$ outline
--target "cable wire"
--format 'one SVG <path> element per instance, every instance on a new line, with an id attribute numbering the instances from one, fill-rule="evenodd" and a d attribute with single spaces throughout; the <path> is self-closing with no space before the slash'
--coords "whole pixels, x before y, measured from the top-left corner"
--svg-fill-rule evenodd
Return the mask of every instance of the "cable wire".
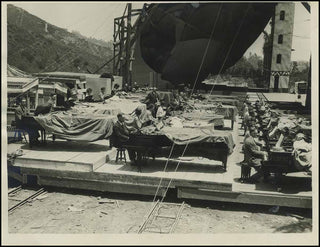
<path id="1" fill-rule="evenodd" d="M 236 39 L 239 33 L 244 22 L 244 21 L 249 9 L 249 7 L 247 8 L 241 23 L 238 29 L 232 42 L 229 50 L 227 54 L 223 64 L 220 69 L 219 74 L 220 74 L 223 68 L 231 50 Z M 173 180 L 173 178 L 171 178 L 163 196 L 160 203 L 162 203 Z M 189 140 L 186 145 L 184 149 L 181 157 L 183 157 L 187 149 L 190 142 L 190 140 Z M 175 173 L 179 167 L 180 163 L 181 163 L 181 159 L 180 159 L 174 171 Z M 214 85 L 213 85 L 211 90 L 209 96 L 211 95 L 214 87 Z M 196 80 L 195 84 L 197 82 Z M 193 89 L 195 88 L 194 86 Z"/>
<path id="2" fill-rule="evenodd" d="M 193 88 L 189 97 L 191 97 L 192 94 L 194 90 L 196 82 L 197 82 L 199 74 L 203 65 L 209 47 L 216 25 L 219 18 L 222 7 L 222 4 L 221 4 L 214 24 L 211 32 L 210 37 L 201 62 L 197 76 L 194 84 Z M 166 172 L 166 168 L 169 161 L 171 157 L 174 148 L 174 144 L 173 142 L 170 153 L 167 160 L 164 170 L 164 172 Z M 154 201 L 157 195 L 157 194 L 162 182 L 162 177 L 161 177 L 156 193 L 153 200 Z M 165 194 L 163 195 L 162 202 L 167 192 L 168 188 L 167 187 Z M 171 179 L 168 185 L 169 186 L 170 186 L 172 179 Z M 175 173 L 177 169 L 176 167 L 175 171 Z M 188 145 L 189 141 L 187 144 Z M 179 160 L 179 162 L 178 165 L 180 162 Z M 184 155 L 184 152 L 183 153 Z M 183 158 L 183 155 L 182 156 Z"/>

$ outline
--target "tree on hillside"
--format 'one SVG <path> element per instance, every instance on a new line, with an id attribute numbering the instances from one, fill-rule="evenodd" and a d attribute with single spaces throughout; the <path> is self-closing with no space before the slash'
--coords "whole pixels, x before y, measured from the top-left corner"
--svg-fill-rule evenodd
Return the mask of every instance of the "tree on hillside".
<path id="1" fill-rule="evenodd" d="M 305 66 L 302 67 L 302 69 L 299 69 L 297 61 L 293 61 L 291 67 L 291 71 L 289 83 L 292 84 L 295 82 L 300 81 L 306 81 L 308 80 L 309 64 L 308 62 L 305 62 Z"/>
<path id="2" fill-rule="evenodd" d="M 253 80 L 257 87 L 264 87 L 263 70 L 263 62 L 262 58 L 258 56 L 254 52 L 254 54 L 250 53 L 248 57 L 249 58 L 243 57 L 236 63 L 236 64 L 225 71 L 224 75 L 229 75 L 235 77 L 239 77 L 248 80 L 248 79 Z"/>

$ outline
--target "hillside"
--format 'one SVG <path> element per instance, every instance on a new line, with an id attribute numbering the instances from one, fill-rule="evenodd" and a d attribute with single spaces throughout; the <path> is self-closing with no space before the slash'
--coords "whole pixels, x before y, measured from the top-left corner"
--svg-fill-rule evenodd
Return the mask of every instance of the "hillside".
<path id="1" fill-rule="evenodd" d="M 11 65 L 15 66 L 20 69 L 30 73 L 46 71 L 58 71 L 81 72 L 87 72 L 88 69 L 93 72 L 97 69 L 104 63 L 112 57 L 112 49 L 110 43 L 85 37 L 76 33 L 71 33 L 66 30 L 50 24 L 43 20 L 9 3 L 7 11 L 8 62 Z M 99 73 L 112 71 L 112 66 L 110 64 L 103 69 Z"/>

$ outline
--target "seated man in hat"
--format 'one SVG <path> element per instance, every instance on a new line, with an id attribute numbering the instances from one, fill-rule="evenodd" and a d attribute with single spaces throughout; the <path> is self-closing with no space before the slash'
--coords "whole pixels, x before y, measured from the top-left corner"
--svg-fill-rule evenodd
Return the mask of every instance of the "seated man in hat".
<path id="1" fill-rule="evenodd" d="M 23 116 L 27 115 L 26 102 L 26 100 L 25 99 L 17 98 L 16 102 L 17 106 L 15 109 L 15 125 L 17 128 L 22 129 L 22 121 L 21 121 Z"/>
<path id="2" fill-rule="evenodd" d="M 130 133 L 128 129 L 125 124 L 125 120 L 123 115 L 124 114 L 121 113 L 117 114 L 118 121 L 114 124 L 113 129 L 114 133 L 116 138 L 112 140 L 114 146 L 121 146 L 129 140 L 129 135 Z"/>
<path id="3" fill-rule="evenodd" d="M 129 135 L 133 132 L 127 128 L 125 121 L 125 119 L 122 113 L 119 113 L 117 116 L 118 119 L 116 123 L 114 124 L 113 129 L 113 134 L 110 140 L 112 145 L 113 146 L 118 148 L 121 147 L 126 144 L 130 144 L 129 139 L 130 139 Z M 138 155 L 135 151 L 129 150 L 128 151 L 128 152 L 130 159 L 133 163 L 132 164 L 136 161 L 139 154 Z"/>
<path id="4" fill-rule="evenodd" d="M 40 143 L 38 139 L 40 136 L 38 132 L 38 129 L 34 126 L 34 122 L 26 120 L 25 122 L 23 119 L 23 117 L 27 115 L 28 115 L 26 107 L 26 100 L 24 99 L 19 98 L 17 101 L 18 106 L 17 107 L 15 110 L 15 117 L 16 127 L 19 129 L 25 130 L 28 133 L 29 137 L 29 141 L 31 145 L 35 145 Z"/>
<path id="5" fill-rule="evenodd" d="M 249 131 L 250 135 L 244 140 L 243 152 L 244 150 L 244 162 L 248 164 L 249 166 L 254 168 L 257 172 L 257 173 L 251 176 L 250 180 L 253 182 L 258 182 L 258 179 L 263 176 L 263 174 L 261 168 L 261 161 L 267 159 L 267 152 L 261 151 L 260 152 L 260 147 L 259 147 L 254 139 L 255 138 L 257 137 L 258 133 L 256 129 L 257 128 L 251 127 Z"/>

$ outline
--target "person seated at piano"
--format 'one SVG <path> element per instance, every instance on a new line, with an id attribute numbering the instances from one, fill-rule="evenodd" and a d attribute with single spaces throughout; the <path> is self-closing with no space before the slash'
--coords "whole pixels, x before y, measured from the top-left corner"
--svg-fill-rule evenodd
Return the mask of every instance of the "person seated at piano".
<path id="1" fill-rule="evenodd" d="M 92 93 L 93 92 L 91 88 L 87 88 L 86 92 L 86 96 L 84 101 L 87 102 L 94 102 L 93 96 Z"/>
<path id="2" fill-rule="evenodd" d="M 18 105 L 15 110 L 15 118 L 16 128 L 24 130 L 28 133 L 30 146 L 31 145 L 36 145 L 40 144 L 40 141 L 38 139 L 40 136 L 37 129 L 29 121 L 25 120 L 23 120 L 23 117 L 28 115 L 26 107 L 26 100 L 21 98 L 18 98 L 17 101 L 17 105 Z"/>
<path id="3" fill-rule="evenodd" d="M 54 106 L 56 101 L 56 96 L 55 94 L 51 94 L 51 95 L 48 101 L 46 102 L 48 103 L 40 104 L 38 105 L 35 110 L 34 115 L 37 116 L 41 114 L 47 114 L 53 111 L 54 110 Z"/>
<path id="4" fill-rule="evenodd" d="M 160 100 L 160 97 L 156 91 L 157 90 L 151 90 L 153 91 L 149 92 L 145 99 L 144 98 L 143 103 L 145 103 L 147 105 L 151 104 L 155 104 L 156 102 Z"/>
<path id="5" fill-rule="evenodd" d="M 134 82 L 133 87 L 134 91 L 137 91 L 139 88 L 139 84 L 138 86 L 137 82 Z"/>
<path id="6" fill-rule="evenodd" d="M 254 105 L 255 109 L 257 110 L 261 107 L 262 103 L 260 100 L 256 100 L 255 104 Z"/>
<path id="7" fill-rule="evenodd" d="M 100 94 L 99 92 L 98 97 L 100 102 L 104 102 L 106 95 L 106 88 L 104 87 L 103 86 L 100 90 Z"/>
<path id="8" fill-rule="evenodd" d="M 166 116 L 166 112 L 163 108 L 162 104 L 159 102 L 156 103 L 157 105 L 156 119 L 158 119 L 158 121 L 162 121 L 165 116 Z"/>
<path id="9" fill-rule="evenodd" d="M 302 128 L 298 120 L 293 120 L 288 119 L 290 120 L 285 120 L 284 122 L 280 120 L 277 126 L 270 132 L 269 136 L 270 138 L 274 137 L 274 138 L 279 140 L 280 138 L 285 140 L 282 142 L 288 143 L 292 143 L 297 133 L 301 132 Z M 283 134 L 283 135 L 281 138 L 281 134 Z"/>
<path id="10" fill-rule="evenodd" d="M 264 126 L 268 126 L 268 125 L 270 121 L 272 116 L 271 113 L 270 109 L 266 108 L 264 109 L 266 109 L 262 115 L 260 116 L 262 125 Z"/>
<path id="11" fill-rule="evenodd" d="M 142 127 L 143 122 L 142 119 L 142 110 L 138 108 L 136 108 L 134 112 L 134 116 L 132 121 L 126 121 L 127 126 L 130 126 L 130 132 L 133 133 L 138 133 Z"/>
<path id="12" fill-rule="evenodd" d="M 293 147 L 294 165 L 298 171 L 307 171 L 310 176 L 311 173 L 312 163 L 312 144 L 308 142 L 307 141 L 306 136 L 302 133 L 298 133 L 295 138 L 294 142 L 293 143 Z"/>
<path id="13" fill-rule="evenodd" d="M 123 113 L 118 113 L 120 114 L 117 114 L 117 121 L 114 125 L 113 128 L 113 134 L 111 140 L 110 138 L 111 144 L 111 146 L 113 146 L 117 148 L 123 147 L 123 145 L 130 145 L 130 134 L 135 132 L 132 130 L 130 131 L 125 122 L 124 114 Z M 140 154 L 136 152 L 129 149 L 128 150 L 129 157 L 132 162 L 131 165 L 136 165 L 137 157 L 140 157 Z"/>
<path id="14" fill-rule="evenodd" d="M 146 107 L 149 114 L 149 111 L 154 118 L 156 115 L 157 109 L 158 107 L 157 102 L 154 104 L 150 104 L 146 105 Z"/>
<path id="15" fill-rule="evenodd" d="M 272 149 L 278 151 L 284 151 L 283 144 L 283 143 L 287 143 L 291 141 L 290 131 L 288 127 L 287 126 L 285 127 L 279 131 L 278 132 L 278 139 L 275 145 Z"/>
<path id="16" fill-rule="evenodd" d="M 129 90 L 129 86 L 126 82 L 125 85 L 123 87 L 123 91 L 127 93 L 131 90 Z"/>
<path id="17" fill-rule="evenodd" d="M 65 110 L 69 110 L 70 109 L 74 106 L 77 104 L 75 104 L 76 100 L 74 97 L 71 97 L 63 103 L 63 107 L 64 105 Z"/>
<path id="18" fill-rule="evenodd" d="M 134 122 L 136 123 L 135 126 L 137 126 L 138 131 L 139 130 L 144 127 L 151 125 L 156 122 L 156 118 L 154 116 L 153 118 L 152 112 L 148 109 L 146 109 L 142 111 L 142 109 L 138 107 L 135 111 L 135 113 Z"/>
<path id="19" fill-rule="evenodd" d="M 255 169 L 256 173 L 250 177 L 250 181 L 255 183 L 259 182 L 258 179 L 262 177 L 263 173 L 261 167 L 261 162 L 262 160 L 266 160 L 268 155 L 267 152 L 261 151 L 255 140 L 256 137 L 257 139 L 258 133 L 256 129 L 257 128 L 251 127 L 249 131 L 249 135 L 244 141 L 243 151 L 244 153 L 244 162 L 249 166 Z"/>
<path id="20" fill-rule="evenodd" d="M 17 107 L 15 109 L 15 126 L 20 129 L 22 129 L 22 117 L 26 115 L 27 115 L 26 100 L 19 97 L 19 98 L 16 99 L 16 103 Z"/>
<path id="21" fill-rule="evenodd" d="M 117 122 L 114 124 L 113 129 L 114 133 L 116 138 L 114 138 L 113 143 L 114 146 L 121 146 L 129 140 L 129 136 L 130 132 L 125 123 L 125 119 L 122 113 L 118 113 L 120 114 L 117 114 Z"/>

